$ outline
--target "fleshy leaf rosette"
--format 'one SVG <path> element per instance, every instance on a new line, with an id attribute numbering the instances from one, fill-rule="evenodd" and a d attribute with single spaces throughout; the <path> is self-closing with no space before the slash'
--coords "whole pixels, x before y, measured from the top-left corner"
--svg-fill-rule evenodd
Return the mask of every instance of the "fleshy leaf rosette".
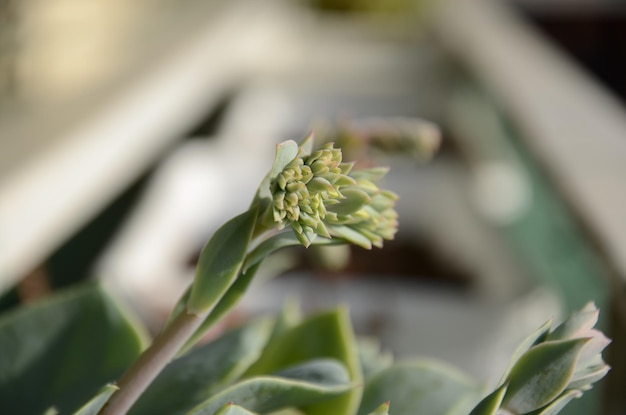
<path id="1" fill-rule="evenodd" d="M 301 244 L 308 247 L 318 237 L 330 239 L 336 238 L 369 249 L 373 246 L 382 247 L 383 241 L 393 239 L 398 227 L 397 214 L 394 209 L 397 196 L 392 192 L 378 188 L 377 184 L 387 172 L 387 168 L 375 168 L 359 170 L 353 170 L 354 164 L 342 161 L 342 152 L 331 143 L 326 143 L 316 150 L 311 151 L 313 136 L 309 135 L 297 149 L 293 157 L 287 161 L 285 155 L 294 153 L 293 144 L 283 144 L 282 151 L 278 151 L 269 182 L 269 193 L 271 194 L 270 215 L 265 215 L 265 226 L 283 228 L 290 226 Z"/>
<path id="2" fill-rule="evenodd" d="M 598 319 L 599 311 L 593 303 L 590 303 L 573 314 L 556 328 L 550 332 L 550 320 L 525 340 L 514 354 L 510 364 L 496 390 L 482 400 L 469 415 L 553 415 L 558 413 L 572 400 L 579 397 L 607 374 L 610 368 L 603 360 L 601 353 L 611 341 L 594 327 Z"/>

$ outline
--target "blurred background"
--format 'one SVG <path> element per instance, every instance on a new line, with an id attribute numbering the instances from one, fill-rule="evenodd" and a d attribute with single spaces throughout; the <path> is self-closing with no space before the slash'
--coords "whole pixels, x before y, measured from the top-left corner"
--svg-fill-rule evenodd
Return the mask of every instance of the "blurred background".
<path id="1" fill-rule="evenodd" d="M 607 379 L 566 414 L 626 414 L 626 356 L 626 243 L 626 5 L 619 0 L 235 0 L 134 0 L 0 0 L 0 309 L 4 311 L 84 280 L 99 279 L 123 296 L 155 332 L 190 279 L 199 250 L 219 224 L 246 208 L 273 158 L 274 144 L 287 139 L 301 140 L 312 128 L 320 140 L 358 142 L 352 155 L 361 166 L 373 162 L 393 167 L 384 184 L 399 194 L 400 232 L 383 250 L 318 251 L 302 249 L 282 252 L 262 274 L 281 274 L 253 287 L 230 321 L 237 321 L 252 313 L 278 310 L 288 296 L 299 295 L 304 309 L 312 311 L 338 303 L 349 303 L 357 333 L 379 338 L 385 348 L 400 356 L 425 355 L 445 359 L 486 382 L 495 381 L 518 341 L 552 315 L 558 319 L 591 300 L 602 310 L 600 326 L 614 340 L 606 358 L 613 368 Z"/>

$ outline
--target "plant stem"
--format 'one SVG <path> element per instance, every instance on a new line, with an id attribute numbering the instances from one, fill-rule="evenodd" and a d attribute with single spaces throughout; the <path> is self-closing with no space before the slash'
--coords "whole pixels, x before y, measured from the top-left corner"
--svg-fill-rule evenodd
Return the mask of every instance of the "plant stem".
<path id="1" fill-rule="evenodd" d="M 206 315 L 195 315 L 182 312 L 156 337 L 154 341 L 125 373 L 120 379 L 117 385 L 120 389 L 112 396 L 99 415 L 125 415 L 144 391 L 169 362 L 173 359 L 189 338 L 202 323 Z"/>

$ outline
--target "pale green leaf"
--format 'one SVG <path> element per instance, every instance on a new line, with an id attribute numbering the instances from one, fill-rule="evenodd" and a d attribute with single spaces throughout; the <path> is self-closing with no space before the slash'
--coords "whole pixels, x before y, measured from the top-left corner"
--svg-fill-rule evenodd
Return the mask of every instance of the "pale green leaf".
<path id="1" fill-rule="evenodd" d="M 99 391 L 95 397 L 94 397 L 77 411 L 72 415 L 97 415 L 105 404 L 107 403 L 112 394 L 119 390 L 117 386 L 110 384 L 108 384 Z"/>
<path id="2" fill-rule="evenodd" d="M 589 339 L 579 339 L 547 342 L 536 345 L 520 358 L 511 371 L 508 389 L 502 405 L 515 413 L 526 413 L 545 406 L 560 395 L 566 388 L 573 374 L 580 351 Z"/>
<path id="3" fill-rule="evenodd" d="M 333 358 L 342 362 L 348 370 L 350 382 L 355 385 L 363 382 L 356 350 L 356 345 L 347 310 L 343 308 L 323 313 L 310 317 L 297 326 L 287 330 L 269 342 L 261 358 L 247 372 L 247 376 L 253 376 L 271 373 L 292 365 L 318 358 Z M 349 414 L 356 412 L 362 391 L 361 388 L 354 388 L 348 392 L 330 401 L 308 406 L 300 410 L 308 415 Z"/>
<path id="4" fill-rule="evenodd" d="M 481 391 L 477 384 L 455 369 L 436 361 L 430 360 L 418 360 L 401 363 L 397 363 L 377 373 L 366 382 L 361 405 L 357 414 L 364 415 L 371 413 L 382 401 L 391 401 L 393 415 L 414 415 L 418 414 L 439 415 L 448 415 L 453 408 L 460 412 L 463 408 L 458 407 L 459 402 L 464 401 L 472 405 L 463 413 L 467 413 L 480 399 Z"/>
<path id="5" fill-rule="evenodd" d="M 255 207 L 226 222 L 221 228 L 217 230 L 202 250 L 196 269 L 196 274 L 187 306 L 189 313 L 200 315 L 212 309 L 236 279 L 242 266 L 256 221 L 258 211 Z"/>
<path id="6" fill-rule="evenodd" d="M 352 386 L 347 371 L 340 362 L 328 360 L 318 360 L 289 368 L 272 376 L 263 376 L 250 378 L 237 383 L 223 390 L 199 405 L 186 414 L 191 415 L 210 415 L 229 402 L 235 403 L 255 412 L 265 413 L 287 407 L 296 407 L 308 405 L 333 398 L 346 393 Z"/>
<path id="7" fill-rule="evenodd" d="M 0 399 L 3 414 L 41 414 L 53 405 L 61 413 L 70 413 L 92 397 L 104 385 L 118 378 L 123 372 L 139 355 L 147 343 L 147 334 L 135 319 L 98 285 L 89 284 L 61 292 L 41 302 L 23 307 L 3 315 L 0 319 Z"/>
<path id="8" fill-rule="evenodd" d="M 238 378 L 254 362 L 258 359 L 272 331 L 272 322 L 267 319 L 259 319 L 251 322 L 240 328 L 230 331 L 211 342 L 201 346 L 182 357 L 170 363 L 148 388 L 130 411 L 130 415 L 149 415 L 160 413 L 171 415 L 184 414 L 198 404 L 204 401 L 217 391 Z"/>

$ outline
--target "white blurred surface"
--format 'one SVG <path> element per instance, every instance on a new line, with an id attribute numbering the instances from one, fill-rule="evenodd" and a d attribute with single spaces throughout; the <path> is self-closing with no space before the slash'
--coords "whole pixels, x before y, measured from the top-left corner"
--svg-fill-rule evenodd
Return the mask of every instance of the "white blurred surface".
<path id="1" fill-rule="evenodd" d="M 240 82 L 261 66 L 267 67 L 267 47 L 281 39 L 284 16 L 250 3 L 232 2 L 219 13 L 206 15 L 196 24 L 173 27 L 169 30 L 180 30 L 181 41 L 162 51 L 159 58 L 129 74 L 88 105 L 57 108 L 53 111 L 37 111 L 33 109 L 6 118 L 0 125 L 0 137 L 4 140 L 11 138 L 0 153 L 2 173 L 0 180 L 0 292 L 4 291 L 41 262 L 143 173 L 182 134 L 202 117 L 230 87 Z M 35 147 L 23 153 L 19 151 L 20 145 L 30 143 Z M 62 126 L 50 116 L 61 113 Z M 246 31 L 240 30 L 240 23 L 246 15 Z"/>

